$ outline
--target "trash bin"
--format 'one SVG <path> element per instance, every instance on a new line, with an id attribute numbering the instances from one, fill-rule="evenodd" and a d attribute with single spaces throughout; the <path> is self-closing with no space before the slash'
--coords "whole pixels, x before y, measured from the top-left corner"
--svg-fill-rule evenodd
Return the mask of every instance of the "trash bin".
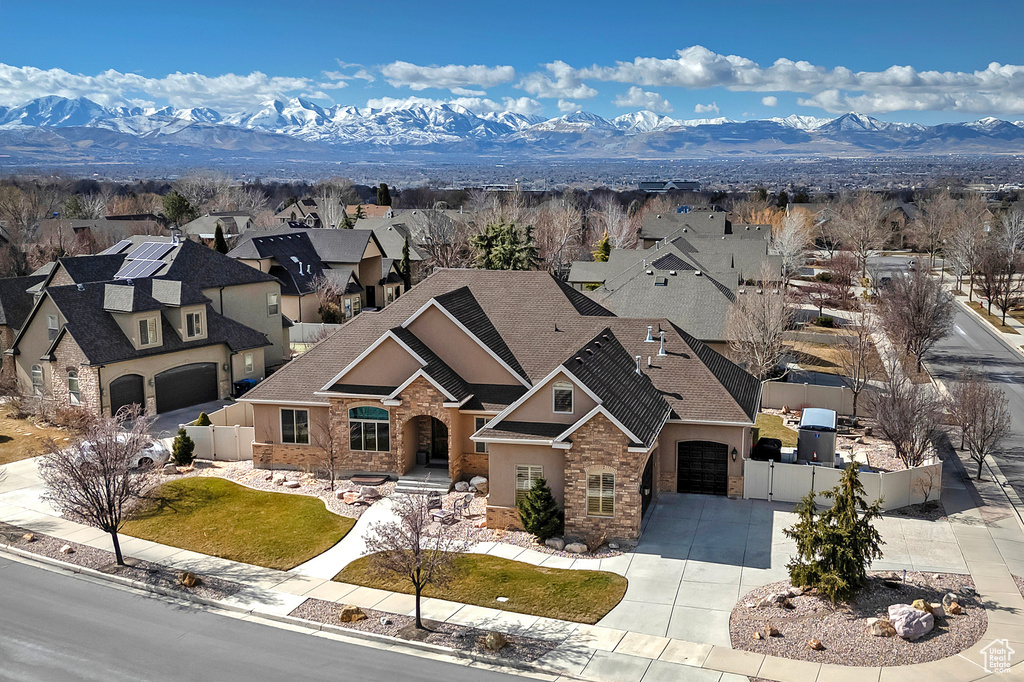
<path id="1" fill-rule="evenodd" d="M 428 452 L 424 450 L 419 450 L 416 454 L 416 459 L 417 465 L 424 466 L 427 464 Z"/>

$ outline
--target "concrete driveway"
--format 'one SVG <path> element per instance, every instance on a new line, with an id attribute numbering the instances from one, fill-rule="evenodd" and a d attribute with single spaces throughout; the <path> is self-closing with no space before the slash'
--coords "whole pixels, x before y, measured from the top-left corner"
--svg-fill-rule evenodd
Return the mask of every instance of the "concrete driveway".
<path id="1" fill-rule="evenodd" d="M 210 414 L 233 402 L 226 400 L 219 400 L 195 405 L 164 413 L 158 414 L 150 425 L 150 434 L 157 438 L 174 437 L 180 425 L 193 421 L 203 412 Z"/>
<path id="2" fill-rule="evenodd" d="M 789 578 L 786 566 L 796 546 L 782 532 L 796 521 L 792 505 L 755 500 L 735 500 L 714 496 L 662 493 L 625 572 L 629 584 L 623 601 L 598 623 L 603 626 L 652 635 L 729 646 L 729 618 L 732 609 L 743 594 L 762 585 Z M 876 570 L 915 570 L 968 573 L 967 565 L 949 523 L 886 516 L 877 525 L 886 543 L 884 560 L 871 566 Z"/>

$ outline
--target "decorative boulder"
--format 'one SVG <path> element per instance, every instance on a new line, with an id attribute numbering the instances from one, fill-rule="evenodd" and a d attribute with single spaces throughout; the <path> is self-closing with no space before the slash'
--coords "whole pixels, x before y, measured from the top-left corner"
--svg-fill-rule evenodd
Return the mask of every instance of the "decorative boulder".
<path id="1" fill-rule="evenodd" d="M 297 489 L 300 487 L 300 483 L 297 481 L 285 481 L 282 486 L 289 489 Z"/>
<path id="2" fill-rule="evenodd" d="M 486 528 L 487 524 L 486 519 L 482 519 L 475 522 L 473 527 L 476 528 Z"/>
<path id="3" fill-rule="evenodd" d="M 34 533 L 28 532 L 30 533 L 25 533 L 22 537 L 22 539 L 26 542 L 30 543 L 35 541 L 36 537 Z"/>
<path id="4" fill-rule="evenodd" d="M 488 478 L 481 476 L 476 476 L 471 478 L 469 482 L 470 486 L 476 488 L 476 491 L 482 495 L 488 495 Z"/>
<path id="5" fill-rule="evenodd" d="M 816 639 L 812 639 L 806 644 L 811 650 L 820 651 L 824 649 L 824 647 L 820 640 Z"/>
<path id="6" fill-rule="evenodd" d="M 769 624 L 767 628 L 767 635 L 770 637 L 778 637 L 782 635 L 779 630 L 776 626 Z"/>
<path id="7" fill-rule="evenodd" d="M 932 616 L 937 620 L 944 621 L 946 616 L 945 610 L 941 603 L 930 603 Z"/>
<path id="8" fill-rule="evenodd" d="M 914 600 L 911 605 L 914 608 L 918 610 L 927 612 L 932 614 L 933 610 L 931 604 L 931 603 L 923 599 L 918 598 Z"/>
<path id="9" fill-rule="evenodd" d="M 457 481 L 454 486 L 455 491 L 463 493 L 469 491 L 470 483 L 463 481 Z"/>
<path id="10" fill-rule="evenodd" d="M 163 466 L 163 474 L 168 475 L 179 474 L 179 469 L 174 463 L 168 463 Z"/>
<path id="11" fill-rule="evenodd" d="M 349 494 L 347 490 L 341 489 L 337 489 L 334 493 L 336 499 L 343 500 L 345 495 Z"/>
<path id="12" fill-rule="evenodd" d="M 890 621 L 882 619 L 877 619 L 872 623 L 870 625 L 868 631 L 871 636 L 880 637 L 891 637 L 896 635 L 897 633 L 895 628 Z"/>
<path id="13" fill-rule="evenodd" d="M 181 571 L 177 577 L 178 583 L 184 587 L 188 588 L 192 588 L 196 586 L 201 582 L 198 576 L 192 572 L 188 571 Z"/>
<path id="14" fill-rule="evenodd" d="M 761 636 L 760 632 L 755 630 L 752 635 L 752 639 L 758 640 L 762 639 L 762 634 Z"/>
<path id="15" fill-rule="evenodd" d="M 487 649 L 491 651 L 497 651 L 503 648 L 507 645 L 507 639 L 501 632 L 495 631 L 489 631 L 485 638 L 484 644 Z"/>
<path id="16" fill-rule="evenodd" d="M 563 539 L 557 537 L 548 538 L 545 542 L 545 546 L 555 550 L 560 551 L 564 549 L 565 543 Z"/>
<path id="17" fill-rule="evenodd" d="M 272 484 L 279 486 L 285 482 L 286 478 L 285 474 L 279 473 L 273 476 L 272 480 Z"/>
<path id="18" fill-rule="evenodd" d="M 962 615 L 962 608 L 958 602 L 952 602 L 948 608 L 948 613 L 951 615 Z"/>
<path id="19" fill-rule="evenodd" d="M 951 593 L 947 593 L 942 600 L 942 605 L 945 609 L 949 609 L 951 604 L 958 602 L 958 595 Z"/>
<path id="20" fill-rule="evenodd" d="M 373 486 L 362 486 L 359 491 L 359 495 L 363 498 L 368 500 L 372 500 L 379 499 L 381 496 L 379 489 Z"/>
<path id="21" fill-rule="evenodd" d="M 355 622 L 363 620 L 367 618 L 366 614 L 358 607 L 353 605 L 344 605 L 341 609 L 338 617 L 340 622 L 347 623 Z"/>
<path id="22" fill-rule="evenodd" d="M 575 554 L 585 553 L 587 550 L 586 544 L 578 542 L 572 542 L 574 543 L 564 544 L 564 551 Z"/>
<path id="23" fill-rule="evenodd" d="M 789 603 L 789 597 L 788 593 L 781 592 L 779 593 L 773 593 L 762 598 L 755 603 L 755 608 L 763 608 L 775 606 L 786 607 Z"/>
<path id="24" fill-rule="evenodd" d="M 70 554 L 75 552 L 74 548 L 72 548 L 70 544 L 65 544 L 58 550 L 62 554 Z"/>
<path id="25" fill-rule="evenodd" d="M 342 496 L 342 501 L 346 504 L 355 504 L 359 499 L 359 494 L 355 492 L 345 492 Z"/>
<path id="26" fill-rule="evenodd" d="M 888 607 L 889 619 L 898 635 L 906 640 L 915 640 L 930 632 L 934 627 L 934 618 L 932 614 L 905 604 L 896 604 Z"/>

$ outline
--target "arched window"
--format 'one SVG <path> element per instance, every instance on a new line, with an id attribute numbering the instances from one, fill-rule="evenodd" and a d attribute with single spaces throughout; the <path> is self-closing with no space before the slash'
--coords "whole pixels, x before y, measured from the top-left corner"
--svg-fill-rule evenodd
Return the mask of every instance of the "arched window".
<path id="1" fill-rule="evenodd" d="M 43 395 L 43 371 L 41 365 L 33 365 L 31 368 L 31 377 L 33 393 L 36 395 Z"/>
<path id="2" fill-rule="evenodd" d="M 69 402 L 73 405 L 80 405 L 80 396 L 79 379 L 77 371 L 68 371 L 68 380 Z"/>
<path id="3" fill-rule="evenodd" d="M 363 406 L 349 409 L 350 435 L 350 449 L 354 451 L 374 451 L 385 452 L 390 451 L 389 415 L 386 409 L 370 406 Z"/>

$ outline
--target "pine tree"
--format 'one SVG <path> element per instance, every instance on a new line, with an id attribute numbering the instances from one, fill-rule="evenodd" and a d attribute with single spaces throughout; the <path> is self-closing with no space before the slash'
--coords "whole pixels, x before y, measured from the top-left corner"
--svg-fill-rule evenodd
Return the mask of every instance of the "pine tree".
<path id="1" fill-rule="evenodd" d="M 343 229 L 350 229 L 354 228 L 354 222 L 353 218 L 349 216 L 347 212 L 344 215 L 342 222 L 340 226 Z"/>
<path id="2" fill-rule="evenodd" d="M 402 254 L 399 266 L 406 290 L 410 289 L 412 285 L 411 280 L 410 242 L 408 234 L 405 238 L 402 250 Z"/>
<path id="3" fill-rule="evenodd" d="M 84 219 L 88 217 L 86 208 L 77 194 L 73 194 L 65 203 L 62 217 L 66 219 Z"/>
<path id="4" fill-rule="evenodd" d="M 558 509 L 557 502 L 554 497 L 544 478 L 539 478 L 534 482 L 533 486 L 517 504 L 520 520 L 525 530 L 536 537 L 539 542 L 543 542 L 562 533 L 564 519 L 562 511 Z"/>
<path id="5" fill-rule="evenodd" d="M 519 249 L 519 257 L 515 269 L 522 270 L 534 270 L 539 268 L 541 261 L 537 247 L 534 233 L 534 229 L 532 225 L 528 225 L 525 229 L 522 244 Z"/>
<path id="6" fill-rule="evenodd" d="M 201 412 L 195 423 L 196 426 L 210 426 L 212 423 L 209 417 L 206 412 Z"/>
<path id="7" fill-rule="evenodd" d="M 354 218 L 356 220 L 363 219 L 366 217 L 365 212 L 361 204 L 356 206 L 356 212 Z"/>
<path id="8" fill-rule="evenodd" d="M 392 206 L 392 200 L 389 188 L 387 184 L 382 182 L 379 185 L 377 192 L 377 204 L 381 206 Z"/>
<path id="9" fill-rule="evenodd" d="M 866 501 L 864 488 L 859 480 L 856 465 L 850 464 L 835 487 L 819 494 L 834 502 L 831 508 L 818 513 L 814 491 L 807 494 L 795 509 L 800 520 L 792 527 L 784 530 L 785 535 L 795 540 L 797 553 L 788 565 L 792 584 L 798 586 L 809 585 L 818 589 L 819 593 L 833 602 L 849 600 L 867 581 L 866 569 L 872 561 L 882 557 L 880 533 L 872 525 L 873 520 L 880 517 L 881 501 L 877 500 L 869 506 Z"/>
<path id="10" fill-rule="evenodd" d="M 224 254 L 228 253 L 229 249 L 223 233 L 222 226 L 218 223 L 215 230 L 214 241 L 213 248 L 218 252 Z"/>
<path id="11" fill-rule="evenodd" d="M 469 243 L 476 252 L 475 261 L 475 267 L 479 269 L 495 269 L 493 253 L 496 245 L 496 225 L 487 225 L 482 232 L 472 235 Z"/>
<path id="12" fill-rule="evenodd" d="M 194 452 L 195 444 L 183 428 L 179 428 L 177 435 L 172 444 L 172 459 L 174 463 L 179 466 L 189 466 L 194 460 Z"/>
<path id="13" fill-rule="evenodd" d="M 595 244 L 595 248 L 592 254 L 594 258 L 595 262 L 608 262 L 610 255 L 610 242 L 607 232 L 606 230 L 601 239 Z"/>
<path id="14" fill-rule="evenodd" d="M 161 198 L 165 217 L 174 225 L 180 226 L 193 220 L 198 216 L 198 212 L 181 193 L 175 190 Z"/>

